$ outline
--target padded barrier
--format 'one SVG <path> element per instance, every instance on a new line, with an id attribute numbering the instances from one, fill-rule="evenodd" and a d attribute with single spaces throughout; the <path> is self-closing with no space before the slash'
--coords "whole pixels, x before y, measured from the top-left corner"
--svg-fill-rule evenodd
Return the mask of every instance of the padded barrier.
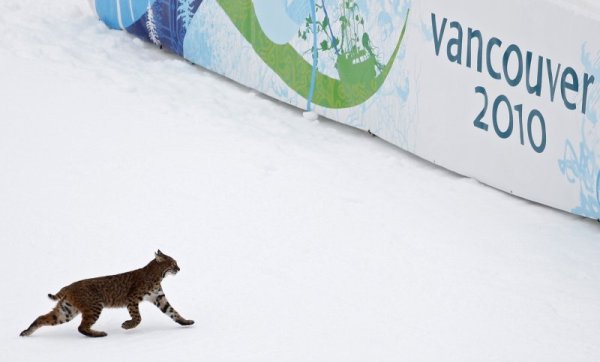
<path id="1" fill-rule="evenodd" d="M 600 36 L 600 7 L 588 0 L 505 0 L 501 1 L 457 0 L 387 1 L 335 0 L 90 0 L 98 16 L 111 28 L 122 29 L 182 56 L 192 62 L 301 109 L 311 109 L 323 116 L 370 132 L 429 161 L 520 197 L 591 218 L 600 219 Z"/>

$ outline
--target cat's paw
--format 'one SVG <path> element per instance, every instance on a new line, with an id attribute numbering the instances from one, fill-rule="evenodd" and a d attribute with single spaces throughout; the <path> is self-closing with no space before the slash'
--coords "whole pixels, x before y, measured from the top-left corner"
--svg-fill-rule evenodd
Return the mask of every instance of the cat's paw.
<path id="1" fill-rule="evenodd" d="M 128 320 L 124 322 L 123 322 L 121 327 L 126 330 L 134 328 L 139 324 L 139 322 L 132 320 Z"/>
<path id="2" fill-rule="evenodd" d="M 191 320 L 182 319 L 180 320 L 175 321 L 181 325 L 185 326 L 192 325 L 195 323 L 193 322 L 195 321 Z"/>

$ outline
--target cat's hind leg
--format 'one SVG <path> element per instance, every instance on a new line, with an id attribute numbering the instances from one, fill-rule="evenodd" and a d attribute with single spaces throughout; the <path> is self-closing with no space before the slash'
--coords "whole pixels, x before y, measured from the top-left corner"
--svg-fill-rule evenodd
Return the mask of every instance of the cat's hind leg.
<path id="1" fill-rule="evenodd" d="M 79 314 L 79 310 L 70 303 L 64 299 L 59 301 L 52 311 L 35 319 L 33 323 L 25 330 L 21 332 L 20 336 L 29 336 L 42 326 L 51 326 L 61 324 L 68 322 L 72 319 Z"/>
<path id="2" fill-rule="evenodd" d="M 128 304 L 127 308 L 130 315 L 131 319 L 126 321 L 122 323 L 122 328 L 127 329 L 131 329 L 136 327 L 141 321 L 141 316 L 139 312 L 139 304 L 135 302 L 133 302 Z"/>
<path id="3" fill-rule="evenodd" d="M 105 332 L 97 331 L 90 328 L 98 319 L 100 315 L 103 308 L 102 303 L 96 303 L 82 311 L 82 320 L 80 326 L 78 327 L 78 331 L 83 334 L 89 337 L 103 337 L 107 335 Z"/>

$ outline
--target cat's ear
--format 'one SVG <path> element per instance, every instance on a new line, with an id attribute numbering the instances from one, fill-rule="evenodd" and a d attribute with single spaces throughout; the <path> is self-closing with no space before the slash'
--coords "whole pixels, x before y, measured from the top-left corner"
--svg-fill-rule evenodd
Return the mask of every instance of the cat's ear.
<path id="1" fill-rule="evenodd" d="M 164 259 L 164 255 L 159 249 L 155 254 L 155 260 L 159 262 L 163 261 Z"/>

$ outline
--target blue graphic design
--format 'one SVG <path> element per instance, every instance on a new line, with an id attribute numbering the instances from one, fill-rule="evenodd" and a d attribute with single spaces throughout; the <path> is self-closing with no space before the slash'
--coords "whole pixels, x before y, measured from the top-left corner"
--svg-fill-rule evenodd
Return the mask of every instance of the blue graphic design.
<path id="1" fill-rule="evenodd" d="M 140 1 L 132 0 L 95 0 L 95 7 L 98 15 L 111 29 L 125 29 L 141 18 L 146 12 L 147 8 L 153 4 L 155 0 Z"/>
<path id="2" fill-rule="evenodd" d="M 162 47 L 166 48 L 179 55 L 183 55 L 183 45 L 187 30 L 195 14 L 203 0 L 154 0 L 149 1 L 143 15 L 135 22 L 126 28 L 127 31 L 137 36 L 152 42 Z"/>
<path id="3" fill-rule="evenodd" d="M 581 122 L 581 140 L 578 146 L 578 151 L 570 140 L 566 141 L 565 149 L 563 159 L 559 160 L 558 164 L 561 171 L 570 183 L 578 183 L 580 188 L 580 205 L 573 209 L 571 212 L 584 216 L 600 220 L 600 169 L 598 166 L 598 158 L 597 151 L 600 152 L 600 149 L 593 149 L 596 145 L 590 144 L 589 138 L 591 134 L 599 133 L 597 109 L 600 104 L 600 91 L 599 87 L 591 87 L 588 101 L 589 107 Z M 586 50 L 586 45 L 583 44 L 581 54 L 581 59 L 586 71 L 597 79 L 600 79 L 600 54 L 592 55 Z"/>
<path id="4" fill-rule="evenodd" d="M 310 15 L 312 1 L 302 0 L 293 0 L 289 5 L 287 0 L 253 0 L 254 9 L 263 31 L 275 44 L 286 44 L 296 35 L 300 26 L 306 19 Z"/>

